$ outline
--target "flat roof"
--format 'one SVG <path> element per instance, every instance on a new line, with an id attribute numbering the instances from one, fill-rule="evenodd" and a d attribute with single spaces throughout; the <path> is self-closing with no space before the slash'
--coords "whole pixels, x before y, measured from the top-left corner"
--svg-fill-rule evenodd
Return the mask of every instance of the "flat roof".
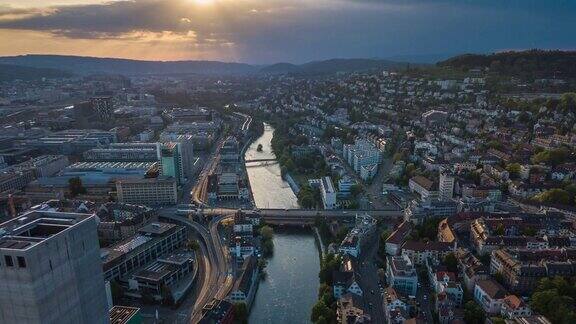
<path id="1" fill-rule="evenodd" d="M 24 214 L 19 217 L 10 220 L 0 224 L 0 249 L 25 250 L 31 247 L 63 232 L 81 222 L 93 216 L 92 214 L 87 214 L 47 211 L 35 210 Z"/>
<path id="2" fill-rule="evenodd" d="M 111 324 L 121 324 L 128 323 L 131 318 L 138 313 L 140 309 L 135 307 L 121 306 L 114 306 L 110 309 L 109 313 L 110 321 Z"/>

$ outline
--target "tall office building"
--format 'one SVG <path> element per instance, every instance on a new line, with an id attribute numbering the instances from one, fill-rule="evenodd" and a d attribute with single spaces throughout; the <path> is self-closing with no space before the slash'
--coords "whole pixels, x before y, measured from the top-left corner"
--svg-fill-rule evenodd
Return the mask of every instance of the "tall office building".
<path id="1" fill-rule="evenodd" d="M 85 214 L 39 211 L 32 211 L 10 221 L 0 224 L 0 323 L 109 323 L 108 309 L 101 262 L 95 217 L 89 214 Z"/>
<path id="2" fill-rule="evenodd" d="M 441 173 L 440 171 L 439 184 L 439 200 L 445 201 L 448 200 L 452 199 L 454 190 L 455 178 L 450 172 L 446 171 L 442 171 Z"/>
<path id="3" fill-rule="evenodd" d="M 162 175 L 166 177 L 173 177 L 179 183 L 183 180 L 183 176 L 182 159 L 180 152 L 180 144 L 173 142 L 169 142 L 167 143 L 163 143 L 161 149 L 161 153 Z"/>

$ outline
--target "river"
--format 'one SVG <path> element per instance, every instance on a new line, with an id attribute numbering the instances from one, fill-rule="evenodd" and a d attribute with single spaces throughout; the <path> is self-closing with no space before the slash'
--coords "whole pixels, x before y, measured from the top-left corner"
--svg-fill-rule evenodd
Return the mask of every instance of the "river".
<path id="1" fill-rule="evenodd" d="M 268 261 L 266 272 L 266 278 L 260 282 L 254 303 L 251 310 L 249 319 L 249 323 L 309 323 L 312 305 L 316 302 L 319 285 L 318 274 L 320 266 L 317 246 L 311 230 L 296 229 L 284 230 L 277 229 L 273 239 L 274 245 L 274 254 Z M 248 174 L 255 202 L 257 208 L 299 208 L 297 199 L 287 182 L 281 178 L 280 169 L 278 163 L 250 163 L 247 167 Z M 274 130 L 271 126 L 266 124 L 263 135 L 250 146 L 245 155 L 246 159 L 275 158 L 271 148 L 271 141 Z M 262 151 L 258 153 L 257 148 L 260 143 L 263 147 Z"/>

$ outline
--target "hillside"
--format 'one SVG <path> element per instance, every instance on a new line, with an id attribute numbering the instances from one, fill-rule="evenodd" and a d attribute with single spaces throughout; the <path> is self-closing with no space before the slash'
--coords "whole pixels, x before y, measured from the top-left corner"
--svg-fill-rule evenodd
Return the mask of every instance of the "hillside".
<path id="1" fill-rule="evenodd" d="M 129 75 L 140 74 L 178 74 L 187 73 L 210 74 L 240 74 L 257 72 L 257 68 L 247 64 L 237 63 L 229 63 L 214 61 L 146 61 L 122 59 L 72 56 L 46 55 L 24 55 L 22 56 L 0 57 L 0 64 L 10 64 L 28 66 L 38 68 L 56 68 L 79 74 L 104 73 L 125 74 Z"/>
<path id="2" fill-rule="evenodd" d="M 68 77 L 72 75 L 71 73 L 60 70 L 55 69 L 43 68 L 37 68 L 25 66 L 13 65 L 0 64 L 0 82 L 5 81 L 11 81 L 16 79 L 29 80 L 35 80 L 43 78 L 57 78 Z"/>
<path id="3" fill-rule="evenodd" d="M 241 63 L 232 63 L 213 61 L 146 61 L 122 59 L 50 55 L 21 55 L 23 56 L 0 57 L 0 64 L 25 66 L 33 68 L 50 69 L 57 69 L 80 75 L 107 73 L 129 75 L 156 74 L 211 74 L 215 75 L 228 74 L 251 74 L 255 73 L 313 75 L 330 74 L 340 72 L 352 72 L 382 69 L 403 68 L 408 64 L 393 61 L 380 59 L 335 59 L 316 61 L 298 65 L 287 63 L 279 63 L 262 67 L 260 66 Z"/>
<path id="4" fill-rule="evenodd" d="M 438 63 L 437 65 L 441 67 L 448 67 L 466 70 L 477 68 L 487 68 L 492 72 L 497 72 L 506 75 L 527 78 L 576 78 L 576 51 L 558 51 L 531 50 L 527 51 L 513 51 L 497 53 L 486 55 L 470 54 L 460 55 Z"/>
<path id="5" fill-rule="evenodd" d="M 352 72 L 405 67 L 407 63 L 402 63 L 393 61 L 378 59 L 329 59 L 331 60 L 315 61 L 299 65 L 297 65 L 286 63 L 280 63 L 268 66 L 261 69 L 260 72 L 264 73 L 279 74 L 285 73 L 310 75 L 321 74 L 328 74 L 340 72 Z"/>

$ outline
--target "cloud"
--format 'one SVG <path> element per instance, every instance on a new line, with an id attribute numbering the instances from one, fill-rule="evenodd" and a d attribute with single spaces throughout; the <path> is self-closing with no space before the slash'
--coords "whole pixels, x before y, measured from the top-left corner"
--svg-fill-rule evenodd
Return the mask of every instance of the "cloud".
<path id="1" fill-rule="evenodd" d="M 562 1 L 512 0 L 508 1 L 492 0 L 477 1 L 467 0 L 218 0 L 200 5 L 191 0 L 122 0 L 93 4 L 57 6 L 45 8 L 35 7 L 20 9 L 0 5 L 0 28 L 5 36 L 11 31 L 28 31 L 38 37 L 45 34 L 45 42 L 63 42 L 77 50 L 74 41 L 85 44 L 90 41 L 116 48 L 119 44 L 141 50 L 144 43 L 162 47 L 167 54 L 172 47 L 179 57 L 194 58 L 212 54 L 214 59 L 231 58 L 257 63 L 268 63 L 285 60 L 298 62 L 333 57 L 384 57 L 400 54 L 452 53 L 487 51 L 505 48 L 560 47 L 576 47 L 571 31 L 576 29 L 575 1 Z M 140 54 L 133 51 L 134 57 Z"/>

